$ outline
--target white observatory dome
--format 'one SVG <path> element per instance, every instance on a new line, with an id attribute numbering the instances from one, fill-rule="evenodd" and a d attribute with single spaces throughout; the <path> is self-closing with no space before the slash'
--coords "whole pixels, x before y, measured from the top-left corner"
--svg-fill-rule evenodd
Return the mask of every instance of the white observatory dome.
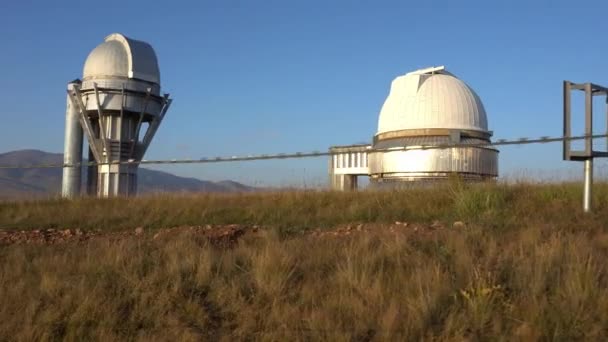
<path id="1" fill-rule="evenodd" d="M 396 78 L 392 83 L 389 95 L 385 101 L 379 116 L 378 134 L 395 131 L 421 129 L 450 129 L 488 132 L 488 127 L 485 109 L 478 95 L 462 81 L 441 67 L 418 70 Z"/>
<path id="2" fill-rule="evenodd" d="M 370 145 L 333 146 L 330 150 L 329 176 L 332 189 L 341 190 L 353 190 L 357 188 L 357 177 L 363 175 L 370 177 L 370 187 L 397 187 L 424 186 L 447 180 L 454 176 L 467 181 L 494 180 L 498 175 L 498 150 L 490 143 L 493 132 L 489 131 L 486 113 L 478 95 L 462 81 L 447 71 L 443 66 L 439 66 L 410 72 L 393 80 L 389 94 L 380 111 L 378 126 L 378 131 Z"/>
<path id="3" fill-rule="evenodd" d="M 84 66 L 83 75 L 83 80 L 98 79 L 125 78 L 142 80 L 160 85 L 160 74 L 156 55 L 153 49 L 148 43 L 128 38 L 121 34 L 115 33 L 106 37 L 103 43 L 97 46 L 88 56 Z"/>

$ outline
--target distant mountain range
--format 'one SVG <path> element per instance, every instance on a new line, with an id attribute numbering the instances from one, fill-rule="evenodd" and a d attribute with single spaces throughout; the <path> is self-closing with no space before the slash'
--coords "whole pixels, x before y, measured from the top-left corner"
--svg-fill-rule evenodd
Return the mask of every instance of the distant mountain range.
<path id="1" fill-rule="evenodd" d="M 38 197 L 58 195 L 61 190 L 62 168 L 38 168 L 36 169 L 0 169 L 0 198 Z M 138 193 L 161 192 L 248 192 L 256 189 L 230 180 L 215 182 L 177 176 L 166 172 L 152 170 L 140 167 L 138 173 Z M 0 154 L 0 165 L 63 164 L 63 154 L 51 153 L 38 150 L 20 150 Z"/>

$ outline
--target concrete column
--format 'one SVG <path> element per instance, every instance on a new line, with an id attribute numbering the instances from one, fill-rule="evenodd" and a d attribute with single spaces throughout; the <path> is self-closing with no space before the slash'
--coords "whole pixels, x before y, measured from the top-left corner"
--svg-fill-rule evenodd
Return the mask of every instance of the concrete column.
<path id="1" fill-rule="evenodd" d="M 69 95 L 67 95 L 65 132 L 64 151 L 63 159 L 65 164 L 70 165 L 82 163 L 83 143 L 83 130 L 80 124 L 79 117 L 80 114 L 76 108 L 76 106 L 71 103 Z M 74 198 L 80 196 L 81 186 L 81 178 L 82 168 L 79 164 L 78 166 L 66 166 L 63 168 L 62 187 L 62 197 L 67 198 Z M 71 82 L 68 86 L 68 90 L 75 85 Z"/>
<path id="2" fill-rule="evenodd" d="M 344 174 L 341 172 L 348 171 L 344 169 L 361 167 L 363 160 L 363 156 L 358 152 L 338 152 L 330 156 L 328 166 L 329 166 L 328 173 L 329 177 L 330 189 L 337 191 L 350 191 L 357 190 L 358 186 L 358 174 Z M 330 152 L 333 152 L 330 148 Z"/>
<path id="3" fill-rule="evenodd" d="M 123 165 L 114 164 L 110 165 L 103 165 L 98 169 L 99 174 L 98 177 L 102 179 L 98 193 L 99 197 L 133 196 L 137 194 L 137 165 Z"/>
<path id="4" fill-rule="evenodd" d="M 130 141 L 136 143 L 138 139 L 136 130 L 139 118 L 131 113 L 127 115 L 116 116 L 106 115 L 103 118 L 105 137 L 108 141 L 109 149 L 106 153 L 107 160 L 103 162 L 125 162 L 131 159 L 129 151 L 123 147 L 123 143 Z M 98 197 L 134 196 L 137 192 L 137 164 L 106 164 L 98 166 L 97 170 L 98 184 L 97 193 Z M 143 135 L 146 131 L 140 131 Z"/>
<path id="5" fill-rule="evenodd" d="M 357 190 L 358 186 L 358 180 L 357 175 L 352 175 L 334 174 L 330 176 L 331 190 L 342 191 L 352 191 Z"/>

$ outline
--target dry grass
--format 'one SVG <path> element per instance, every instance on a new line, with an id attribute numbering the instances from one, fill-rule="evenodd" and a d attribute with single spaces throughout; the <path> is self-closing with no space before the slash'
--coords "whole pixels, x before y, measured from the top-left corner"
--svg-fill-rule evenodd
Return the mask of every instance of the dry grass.
<path id="1" fill-rule="evenodd" d="M 584 216 L 580 209 L 580 185 L 465 185 L 454 183 L 441 188 L 391 192 L 367 192 L 352 194 L 305 192 L 264 194 L 155 197 L 135 199 L 24 202 L 0 204 L 0 225 L 6 227 L 71 227 L 120 229 L 143 225 L 151 229 L 168 225 L 215 223 L 251 223 L 273 228 L 246 235 L 234 249 L 220 249 L 186 235 L 177 234 L 166 239 L 128 238 L 113 242 L 102 240 L 52 246 L 16 245 L 0 247 L 0 340 L 124 340 L 330 340 L 343 341 L 376 340 L 607 340 L 608 334 L 608 236 L 607 222 L 608 186 L 596 186 L 596 213 Z M 387 229 L 321 238 L 298 234 L 299 230 L 358 222 L 377 222 L 379 227 L 396 220 L 410 222 L 465 220 L 467 228 L 457 229 L 446 228 L 422 232 L 392 233 Z"/>
<path id="2" fill-rule="evenodd" d="M 596 213 L 590 216 L 581 214 L 582 186 L 578 184 L 540 185 L 525 184 L 509 185 L 484 184 L 468 185 L 455 181 L 435 188 L 394 191 L 367 191 L 356 193 L 301 191 L 268 193 L 172 195 L 149 195 L 133 199 L 119 198 L 104 200 L 88 198 L 72 201 L 57 199 L 29 201 L 0 202 L 0 228 L 11 229 L 72 228 L 112 230 L 130 229 L 141 226 L 151 229 L 172 226 L 210 224 L 240 224 L 261 225 L 278 229 L 283 233 L 297 232 L 314 227 L 324 228 L 356 222 L 390 223 L 396 221 L 420 222 L 461 220 L 488 225 L 492 228 L 517 227 L 522 223 L 545 222 L 571 228 L 581 223 L 592 224 L 608 220 L 608 184 L 600 183 L 595 186 L 595 201 Z"/>

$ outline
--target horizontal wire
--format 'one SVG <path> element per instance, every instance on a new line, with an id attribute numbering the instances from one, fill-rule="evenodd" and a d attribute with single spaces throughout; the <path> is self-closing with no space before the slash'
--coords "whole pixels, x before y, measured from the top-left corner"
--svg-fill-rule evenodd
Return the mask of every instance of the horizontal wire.
<path id="1" fill-rule="evenodd" d="M 102 162 L 88 162 L 68 164 L 44 164 L 22 165 L 0 165 L 0 169 L 24 169 L 57 168 L 85 166 L 106 165 L 137 165 L 182 164 L 194 164 L 247 161 L 281 159 L 309 158 L 336 155 L 349 152 L 338 152 L 329 150 L 325 152 L 320 151 L 288 153 L 255 155 L 242 156 L 220 157 L 193 159 L 147 160 L 138 161 L 134 160 Z M 365 152 L 389 152 L 415 150 L 424 150 L 466 147 L 489 148 L 497 146 L 532 144 L 595 139 L 608 137 L 608 133 L 592 135 L 568 136 L 553 137 L 545 136 L 538 138 L 527 138 L 525 137 L 514 140 L 499 139 L 493 142 L 475 143 L 459 144 L 461 143 L 429 145 L 416 145 L 378 149 L 370 148 L 365 150 Z"/>

